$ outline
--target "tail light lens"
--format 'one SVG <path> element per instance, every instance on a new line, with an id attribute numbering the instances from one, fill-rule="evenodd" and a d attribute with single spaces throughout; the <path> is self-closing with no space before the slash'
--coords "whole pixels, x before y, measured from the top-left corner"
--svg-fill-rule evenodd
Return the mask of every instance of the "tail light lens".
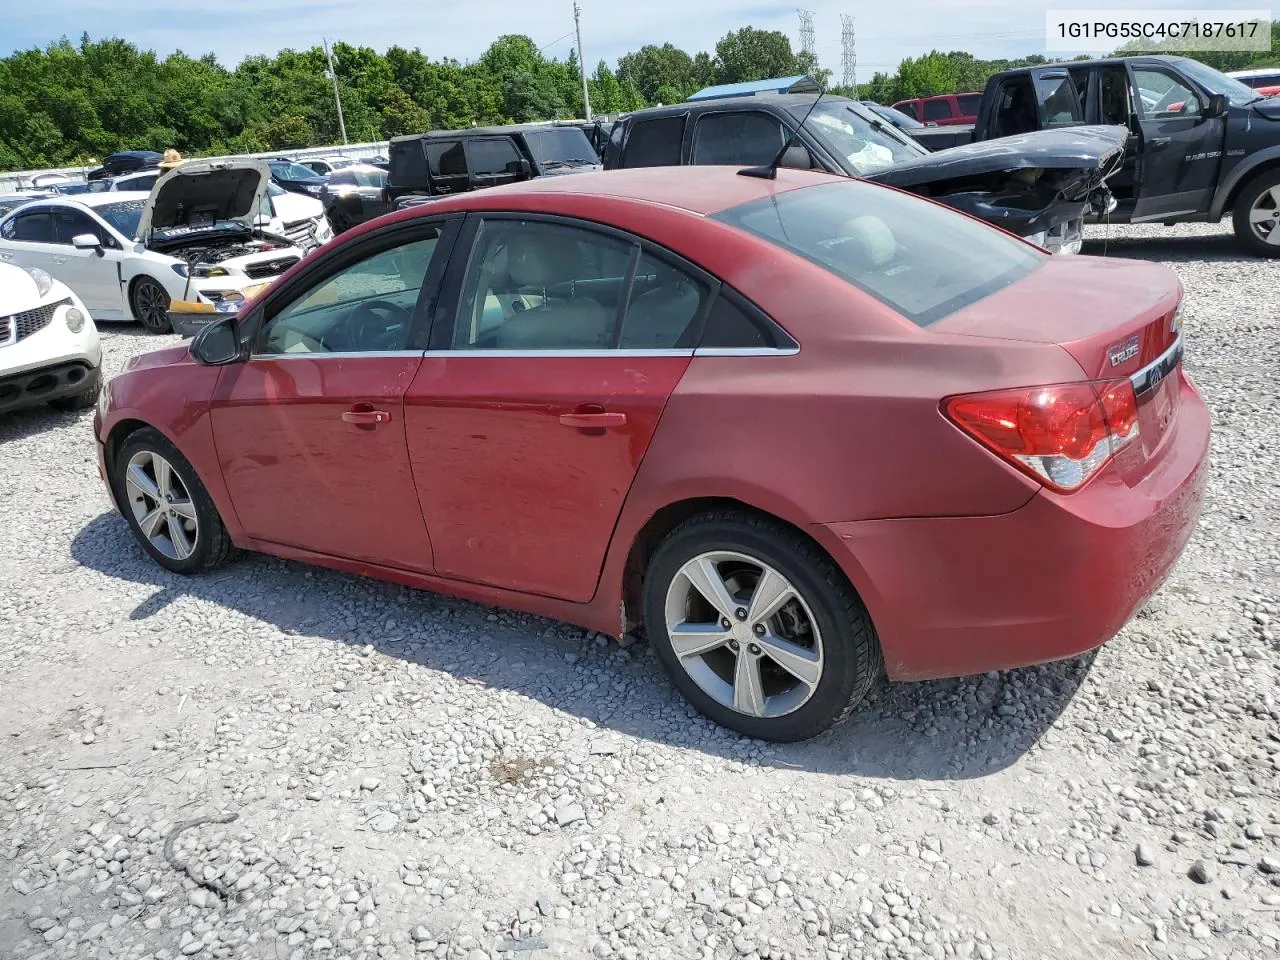
<path id="1" fill-rule="evenodd" d="M 1076 490 L 1096 474 L 1119 449 L 1138 437 L 1139 427 L 1136 396 L 1129 380 L 1039 386 L 957 396 L 944 401 L 943 410 L 951 421 L 1010 463 L 1047 485 L 1064 492 Z"/>

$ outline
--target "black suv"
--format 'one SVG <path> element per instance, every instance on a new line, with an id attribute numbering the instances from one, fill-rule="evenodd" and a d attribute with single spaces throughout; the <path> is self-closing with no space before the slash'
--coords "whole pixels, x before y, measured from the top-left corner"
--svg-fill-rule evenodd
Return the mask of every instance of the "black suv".
<path id="1" fill-rule="evenodd" d="M 577 126 L 546 124 L 527 124 L 435 132 L 393 138 L 390 143 L 388 197 L 398 207 L 414 200 L 474 190 L 544 176 L 600 169 L 597 154 L 588 136 Z"/>
<path id="2" fill-rule="evenodd" d="M 125 151 L 108 155 L 102 162 L 102 166 L 89 172 L 87 176 L 88 181 L 106 179 L 138 171 L 157 167 L 163 158 L 163 154 L 153 151 Z"/>

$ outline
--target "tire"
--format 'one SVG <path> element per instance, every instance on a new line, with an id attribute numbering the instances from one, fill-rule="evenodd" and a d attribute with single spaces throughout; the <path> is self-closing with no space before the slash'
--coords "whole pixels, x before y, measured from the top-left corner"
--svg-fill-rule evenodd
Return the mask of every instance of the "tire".
<path id="1" fill-rule="evenodd" d="M 1245 185 L 1237 198 L 1233 213 L 1233 226 L 1237 239 L 1249 252 L 1266 257 L 1280 257 L 1280 169 L 1273 169 L 1260 174 Z M 1259 215 L 1271 214 L 1267 219 L 1257 224 L 1253 222 L 1255 208 L 1259 209 Z M 1270 235 L 1271 243 L 1264 238 L 1264 233 Z"/>
<path id="2" fill-rule="evenodd" d="M 167 313 L 171 300 L 167 292 L 159 282 L 148 276 L 142 276 L 135 280 L 130 290 L 130 306 L 134 317 L 148 332 L 158 334 L 171 332 L 172 328 Z"/>
<path id="3" fill-rule="evenodd" d="M 174 573 L 191 574 L 212 569 L 224 563 L 234 553 L 230 537 L 205 487 L 189 462 L 174 445 L 155 429 L 147 427 L 128 435 L 113 459 L 111 483 L 124 517 L 145 551 L 156 562 Z M 152 536 L 144 532 L 136 504 L 141 504 L 143 514 L 151 515 L 158 499 L 154 494 L 163 493 L 166 486 L 173 497 L 173 508 L 154 525 Z M 141 487 L 127 479 L 136 460 L 154 490 L 139 501 Z M 161 481 L 155 457 L 168 464 L 172 476 L 167 484 Z M 182 538 L 173 533 L 173 522 L 180 523 L 190 548 L 186 553 L 181 548 Z M 169 549 L 164 549 L 166 536 Z"/>
<path id="4" fill-rule="evenodd" d="M 667 535 L 650 559 L 644 586 L 644 617 L 649 640 L 674 684 L 699 711 L 720 725 L 751 737 L 779 743 L 811 739 L 845 720 L 876 684 L 883 672 L 882 652 L 868 613 L 842 572 L 816 544 L 779 522 L 743 511 L 721 510 L 699 514 L 681 523 Z M 793 596 L 772 615 L 759 618 L 749 608 L 766 576 L 782 578 Z M 717 606 L 711 606 L 693 581 L 709 562 L 726 590 Z M 668 623 L 689 628 L 681 632 L 683 660 L 674 646 Z M 712 647 L 727 621 L 735 635 L 722 646 Z M 753 690 L 742 699 L 759 707 L 753 711 L 738 709 L 739 690 Z M 765 647 L 784 655 L 798 672 L 793 675 Z M 726 617 L 721 612 L 731 600 L 734 608 Z M 749 650 L 745 674 L 742 656 Z M 730 682 L 745 676 L 747 683 Z M 760 601 L 766 615 L 770 605 Z"/>
<path id="5" fill-rule="evenodd" d="M 102 387 L 101 369 L 94 369 L 91 374 L 88 386 L 81 392 L 51 400 L 49 405 L 56 410 L 67 412 L 79 412 L 91 409 L 96 406 Z"/>

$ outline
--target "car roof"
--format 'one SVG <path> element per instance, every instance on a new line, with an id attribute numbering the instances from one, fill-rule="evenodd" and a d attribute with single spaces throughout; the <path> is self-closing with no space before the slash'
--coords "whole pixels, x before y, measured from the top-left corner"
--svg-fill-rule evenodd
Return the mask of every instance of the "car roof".
<path id="1" fill-rule="evenodd" d="M 775 106 L 790 114 L 806 110 L 815 102 L 819 94 L 763 94 L 757 95 L 719 98 L 700 101 L 688 101 L 657 107 L 646 108 L 628 113 L 623 119 L 630 121 L 659 117 L 681 115 L 692 112 L 715 112 L 738 108 L 760 108 L 768 106 Z M 858 103 L 848 98 L 835 95 L 822 95 L 823 102 Z"/>
<path id="2" fill-rule="evenodd" d="M 1170 64 L 1182 62 L 1188 59 L 1187 57 L 1161 54 L 1138 54 L 1133 56 L 1100 58 L 1091 60 L 1058 61 L 1008 69 L 992 75 L 992 78 L 1024 73 L 1038 69 L 1063 68 L 1075 69 L 1102 66 L 1120 66 L 1132 62 L 1159 62 Z"/>
<path id="3" fill-rule="evenodd" d="M 74 202 L 91 208 L 136 200 L 146 200 L 150 195 L 150 191 L 106 191 L 75 195 Z"/>
<path id="4" fill-rule="evenodd" d="M 501 209 L 503 199 L 509 197 L 533 198 L 569 195 L 623 200 L 660 205 L 704 216 L 759 199 L 826 182 L 849 182 L 852 178 L 818 172 L 779 168 L 776 180 L 737 175 L 738 166 L 683 166 L 679 167 L 653 167 L 588 172 L 552 177 L 542 177 L 444 198 L 411 209 L 425 215 L 443 207 Z"/>
<path id="5" fill-rule="evenodd" d="M 390 144 L 426 139 L 443 138 L 457 138 L 471 136 L 508 136 L 522 133 L 548 131 L 559 129 L 573 128 L 582 129 L 575 123 L 539 122 L 481 127 L 452 130 L 432 130 L 424 133 L 404 135 L 391 138 Z"/>

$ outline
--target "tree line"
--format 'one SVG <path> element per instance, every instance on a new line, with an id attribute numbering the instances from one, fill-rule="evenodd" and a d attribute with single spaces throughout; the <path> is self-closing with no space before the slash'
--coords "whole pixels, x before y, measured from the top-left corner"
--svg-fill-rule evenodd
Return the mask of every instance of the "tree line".
<path id="1" fill-rule="evenodd" d="M 180 51 L 162 58 L 119 38 L 93 41 L 85 34 L 78 44 L 63 41 L 0 58 L 0 170 L 29 169 L 86 164 L 118 150 L 176 148 L 188 155 L 249 153 L 336 143 L 341 139 L 326 58 L 321 47 L 248 58 L 230 70 L 209 53 L 196 59 Z M 333 48 L 345 123 L 351 141 L 372 141 L 424 130 L 583 116 L 581 81 L 576 55 L 547 59 L 528 36 L 506 35 L 495 40 L 476 61 L 432 60 L 420 50 L 393 46 L 385 52 L 339 43 Z M 592 111 L 608 115 L 681 100 L 705 86 L 800 74 L 811 74 L 826 86 L 832 78 L 806 53 L 795 51 L 785 33 L 746 27 L 726 34 L 711 52 L 689 53 L 670 43 L 645 46 L 620 58 L 615 69 L 601 60 L 587 78 Z M 903 60 L 895 74 L 878 73 L 855 94 L 883 103 L 930 94 L 981 89 L 992 72 L 1049 61 L 1040 55 L 1014 60 L 980 60 L 965 52 L 935 52 Z M 1224 70 L 1276 62 L 1270 53 L 1196 53 L 1196 57 Z M 1280 50 L 1280 22 L 1273 24 L 1274 48 Z M 833 87 L 832 92 L 852 95 L 856 92 Z"/>

